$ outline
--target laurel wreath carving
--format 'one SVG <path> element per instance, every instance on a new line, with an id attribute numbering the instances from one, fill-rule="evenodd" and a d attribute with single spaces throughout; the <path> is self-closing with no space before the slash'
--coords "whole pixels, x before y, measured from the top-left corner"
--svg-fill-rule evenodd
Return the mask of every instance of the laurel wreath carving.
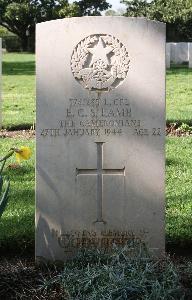
<path id="1" fill-rule="evenodd" d="M 116 37 L 109 35 L 91 35 L 82 40 L 75 48 L 72 54 L 71 59 L 71 69 L 74 76 L 85 88 L 92 89 L 98 88 L 99 89 L 109 89 L 114 88 L 118 85 L 114 83 L 118 80 L 118 84 L 125 79 L 129 70 L 130 61 L 128 53 L 125 47 Z M 98 82 L 98 75 L 97 77 L 90 73 L 91 74 L 82 75 L 82 71 L 86 66 L 87 61 L 90 54 L 88 48 L 93 46 L 99 39 L 101 36 L 106 46 L 110 46 L 112 50 L 112 55 L 110 59 L 111 60 L 110 65 L 110 70 L 103 72 L 103 78 L 99 77 L 100 82 Z M 93 66 L 95 73 L 100 70 L 100 74 L 104 67 L 100 61 L 98 64 Z M 95 81 L 90 82 L 93 78 Z"/>
<path id="2" fill-rule="evenodd" d="M 103 39 L 105 41 L 106 45 L 110 45 L 113 49 L 114 55 L 115 53 L 114 62 L 112 62 L 112 71 L 116 74 L 117 78 L 124 79 L 126 76 L 129 69 L 130 60 L 129 57 L 128 53 L 125 47 L 117 38 L 113 37 L 108 35 L 109 36 L 104 36 Z"/>
<path id="3" fill-rule="evenodd" d="M 86 49 L 89 47 L 96 41 L 99 39 L 95 36 L 91 37 L 91 35 L 80 42 L 75 49 L 72 55 L 71 60 L 71 68 L 73 73 L 75 77 L 80 79 L 81 78 L 80 71 L 82 69 L 85 62 L 89 53 L 90 52 Z"/>

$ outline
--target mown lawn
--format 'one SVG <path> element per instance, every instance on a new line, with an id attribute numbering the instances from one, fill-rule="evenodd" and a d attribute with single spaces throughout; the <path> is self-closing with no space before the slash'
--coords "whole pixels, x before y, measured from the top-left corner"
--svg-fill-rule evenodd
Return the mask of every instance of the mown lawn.
<path id="1" fill-rule="evenodd" d="M 3 76 L 3 124 L 4 128 L 30 128 L 35 121 L 35 55 L 31 54 L 23 53 L 7 53 L 3 55 L 3 64 L 2 68 Z"/>
<path id="2" fill-rule="evenodd" d="M 167 86 L 166 93 L 166 106 L 167 110 L 166 113 L 166 117 L 168 122 L 175 122 L 179 121 L 179 123 L 185 123 L 192 124 L 192 69 L 184 68 L 174 68 L 167 70 L 166 85 Z"/>
<path id="3" fill-rule="evenodd" d="M 181 138 L 169 137 L 166 144 L 166 210 L 166 226 L 167 242 L 185 244 L 189 243 L 192 244 L 192 161 L 191 157 L 192 141 L 192 137 L 185 137 Z"/>
<path id="4" fill-rule="evenodd" d="M 35 55 L 24 53 L 8 53 L 3 55 L 3 124 L 4 128 L 30 128 L 33 124 L 35 120 Z M 167 99 L 166 103 L 167 109 L 167 120 L 169 123 L 179 121 L 179 123 L 188 123 L 192 124 L 192 69 L 184 68 L 172 68 L 171 70 L 167 70 Z"/>
<path id="5" fill-rule="evenodd" d="M 192 165 L 191 155 L 192 143 L 192 138 L 178 138 L 168 137 L 166 145 L 166 201 L 166 230 L 167 242 L 173 244 L 188 245 L 192 240 Z M 11 192 L 8 206 L 1 219 L 0 220 L 0 235 L 1 249 L 24 249 L 24 247 L 33 246 L 34 244 L 34 187 L 34 150 L 33 155 L 29 161 L 23 161 L 21 169 L 7 169 L 5 174 L 10 176 L 11 184 Z M 27 145 L 34 149 L 34 141 L 30 139 L 30 140 L 4 138 L 1 143 L 2 147 L 1 155 L 5 154 L 10 147 L 16 146 Z M 12 163 L 16 160 L 13 156 L 8 163 Z"/>

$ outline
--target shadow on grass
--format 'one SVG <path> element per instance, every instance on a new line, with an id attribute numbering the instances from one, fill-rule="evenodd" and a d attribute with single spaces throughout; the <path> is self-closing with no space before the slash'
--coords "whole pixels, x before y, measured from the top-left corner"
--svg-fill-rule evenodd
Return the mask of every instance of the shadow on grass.
<path id="1" fill-rule="evenodd" d="M 32 212 L 30 215 L 28 214 L 25 216 L 19 218 L 19 221 L 17 216 L 11 217 L 13 218 L 3 219 L 0 222 L 0 230 L 3 231 L 4 229 L 4 233 L 3 235 L 0 239 L 0 256 L 5 255 L 3 256 L 22 255 L 30 255 L 34 256 L 35 246 L 35 224 L 34 226 L 30 226 L 25 230 L 19 230 L 20 228 L 15 229 L 17 226 L 18 221 L 20 224 L 19 226 L 26 226 L 26 220 L 32 219 L 33 218 L 34 220 L 34 215 Z M 6 230 L 8 231 L 7 236 L 5 231 Z M 12 230 L 12 234 L 10 234 L 11 229 Z"/>
<path id="2" fill-rule="evenodd" d="M 10 176 L 8 177 L 15 182 L 16 181 L 20 181 L 20 183 L 22 178 L 23 180 L 23 176 L 29 174 L 31 175 L 27 177 L 29 178 L 26 178 L 27 182 L 29 180 L 34 180 L 34 176 L 35 170 L 33 165 L 27 163 L 26 161 L 25 165 L 23 161 L 23 165 L 18 165 L 18 168 L 15 169 L 13 166 L 13 170 L 11 167 L 12 163 L 8 163 L 5 167 L 4 175 L 6 176 Z"/>
<path id="3" fill-rule="evenodd" d="M 182 66 L 184 65 L 178 66 L 175 65 L 171 66 L 171 69 L 167 69 L 166 72 L 167 75 L 176 75 L 174 74 L 181 75 L 185 75 L 191 73 L 192 73 L 192 68 L 188 68 L 188 66 Z"/>
<path id="4" fill-rule="evenodd" d="M 35 62 L 33 61 L 28 61 L 22 62 L 22 61 L 20 62 L 3 62 L 2 67 L 2 71 L 3 75 L 34 75 L 35 73 Z"/>
<path id="5" fill-rule="evenodd" d="M 34 124 L 32 123 L 22 123 L 24 124 L 20 123 L 22 124 L 10 124 L 3 126 L 3 129 L 5 129 L 9 131 L 25 130 L 28 130 L 34 128 Z"/>
<path id="6" fill-rule="evenodd" d="M 174 195 L 167 197 L 167 204 L 169 212 L 167 216 L 167 223 L 166 246 L 166 250 L 172 254 L 187 256 L 192 256 L 192 217 L 189 211 L 188 205 L 191 201 L 192 197 L 192 191 L 185 194 L 183 193 L 179 195 Z"/>
<path id="7" fill-rule="evenodd" d="M 190 240 L 185 241 L 185 243 L 181 243 L 178 239 L 178 241 L 170 241 L 169 238 L 167 242 L 166 240 L 166 252 L 170 254 L 170 255 L 179 256 L 188 257 L 192 257 L 192 241 Z"/>
<path id="8" fill-rule="evenodd" d="M 178 165 L 178 160 L 171 158 L 166 158 L 166 166 Z"/>
<path id="9" fill-rule="evenodd" d="M 192 118 L 190 119 L 183 120 L 183 119 L 178 120 L 174 119 L 170 119 L 166 120 L 166 125 L 169 126 L 169 125 L 174 123 L 178 126 L 175 126 L 178 128 L 181 124 L 182 126 L 182 123 L 186 124 L 190 126 L 192 126 Z"/>

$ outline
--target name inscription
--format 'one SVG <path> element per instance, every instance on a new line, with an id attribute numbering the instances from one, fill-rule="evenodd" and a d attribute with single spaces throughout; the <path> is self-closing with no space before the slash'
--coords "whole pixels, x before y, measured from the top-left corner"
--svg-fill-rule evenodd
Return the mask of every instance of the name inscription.
<path id="1" fill-rule="evenodd" d="M 44 137 L 60 137 L 75 136 L 79 137 L 84 136 L 93 136 L 97 137 L 115 135 L 123 135 L 125 132 L 137 136 L 162 136 L 162 129 L 158 127 L 149 128 L 145 128 L 141 119 L 134 118 L 133 110 L 128 99 L 124 98 L 117 98 L 109 100 L 105 98 L 86 98 L 84 99 L 70 98 L 68 106 L 64 112 L 64 118 L 58 121 L 55 128 L 42 128 L 40 135 Z"/>

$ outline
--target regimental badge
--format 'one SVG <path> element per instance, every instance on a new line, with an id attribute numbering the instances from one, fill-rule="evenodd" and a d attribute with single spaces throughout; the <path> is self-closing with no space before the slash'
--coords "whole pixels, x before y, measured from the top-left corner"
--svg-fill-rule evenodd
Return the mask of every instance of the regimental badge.
<path id="1" fill-rule="evenodd" d="M 74 76 L 77 81 L 86 89 L 90 90 L 105 91 L 109 91 L 119 86 L 123 82 L 126 77 L 129 70 L 130 62 L 129 55 L 124 45 L 115 37 L 110 35 L 100 34 L 92 35 L 87 37 L 80 41 L 74 49 L 71 58 L 71 69 Z"/>

